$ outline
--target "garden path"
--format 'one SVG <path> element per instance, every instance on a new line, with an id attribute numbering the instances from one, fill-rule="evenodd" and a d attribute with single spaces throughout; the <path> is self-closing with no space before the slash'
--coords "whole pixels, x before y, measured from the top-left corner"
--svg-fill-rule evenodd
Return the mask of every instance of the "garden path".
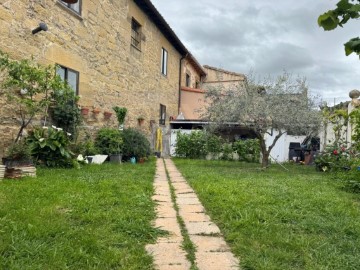
<path id="1" fill-rule="evenodd" d="M 153 257 L 157 269 L 162 270 L 177 270 L 190 269 L 191 263 L 187 259 L 187 252 L 182 249 L 183 239 L 184 239 L 178 219 L 182 220 L 185 225 L 185 232 L 196 247 L 195 256 L 195 265 L 200 270 L 218 270 L 239 269 L 239 262 L 230 251 L 230 249 L 224 240 L 218 227 L 210 219 L 194 191 L 189 185 L 170 159 L 157 159 L 156 170 L 156 174 L 154 182 L 155 194 L 152 199 L 157 203 L 157 217 L 153 225 L 169 232 L 168 236 L 159 238 L 155 244 L 148 245 L 146 249 Z M 174 202 L 171 195 L 171 188 L 173 188 L 175 196 Z"/>

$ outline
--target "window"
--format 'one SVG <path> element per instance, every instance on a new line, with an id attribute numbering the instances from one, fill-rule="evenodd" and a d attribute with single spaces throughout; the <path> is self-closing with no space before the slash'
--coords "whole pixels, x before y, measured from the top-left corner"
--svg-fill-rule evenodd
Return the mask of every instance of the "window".
<path id="1" fill-rule="evenodd" d="M 81 14 L 81 6 L 82 0 L 78 0 L 78 2 L 73 4 L 69 4 L 64 2 L 65 1 L 61 1 L 61 3 L 62 3 L 70 9 L 79 14 Z"/>
<path id="2" fill-rule="evenodd" d="M 141 50 L 141 26 L 136 20 L 132 19 L 131 28 L 132 26 L 131 39 L 131 44 L 138 49 Z"/>
<path id="3" fill-rule="evenodd" d="M 200 84 L 199 81 L 196 81 L 195 86 L 196 89 L 199 89 L 200 88 Z"/>
<path id="4" fill-rule="evenodd" d="M 160 115 L 159 124 L 161 125 L 165 125 L 166 113 L 166 106 L 162 104 L 160 104 Z"/>
<path id="5" fill-rule="evenodd" d="M 191 80 L 190 75 L 186 73 L 186 87 L 191 87 Z"/>
<path id="6" fill-rule="evenodd" d="M 163 48 L 162 47 L 161 62 L 161 71 L 163 75 L 167 75 L 167 66 L 168 52 Z"/>
<path id="7" fill-rule="evenodd" d="M 67 82 L 70 87 L 74 90 L 75 94 L 78 94 L 79 90 L 78 88 L 79 82 L 79 72 L 76 71 L 62 66 L 58 65 L 57 69 L 57 73 L 63 80 Z"/>

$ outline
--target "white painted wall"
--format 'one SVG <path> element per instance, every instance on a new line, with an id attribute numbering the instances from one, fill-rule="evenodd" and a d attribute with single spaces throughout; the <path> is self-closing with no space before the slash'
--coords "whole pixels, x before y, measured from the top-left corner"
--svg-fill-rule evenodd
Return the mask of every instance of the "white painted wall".
<path id="1" fill-rule="evenodd" d="M 170 156 L 175 156 L 175 149 L 177 138 L 177 132 L 180 132 L 184 134 L 190 134 L 190 133 L 195 130 L 187 129 L 173 129 L 171 130 L 170 143 Z"/>
<path id="2" fill-rule="evenodd" d="M 289 146 L 290 142 L 296 142 L 301 143 L 305 140 L 306 136 L 295 136 L 289 135 L 285 132 L 279 139 L 273 148 L 270 153 L 271 157 L 269 158 L 272 160 L 276 159 L 275 160 L 279 162 L 284 162 L 288 161 L 289 153 Z M 268 147 L 272 143 L 275 137 L 275 136 L 280 133 L 278 131 L 274 131 L 272 136 L 268 134 L 266 134 L 265 138 L 266 144 Z"/>

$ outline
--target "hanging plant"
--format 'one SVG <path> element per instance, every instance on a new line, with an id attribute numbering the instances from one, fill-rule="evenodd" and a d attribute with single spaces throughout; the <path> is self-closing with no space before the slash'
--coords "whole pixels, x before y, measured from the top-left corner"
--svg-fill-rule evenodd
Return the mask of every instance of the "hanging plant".
<path id="1" fill-rule="evenodd" d="M 119 107 L 117 106 L 113 107 L 113 109 L 115 111 L 119 124 L 119 125 L 123 125 L 124 123 L 127 112 L 127 108 L 123 107 Z"/>

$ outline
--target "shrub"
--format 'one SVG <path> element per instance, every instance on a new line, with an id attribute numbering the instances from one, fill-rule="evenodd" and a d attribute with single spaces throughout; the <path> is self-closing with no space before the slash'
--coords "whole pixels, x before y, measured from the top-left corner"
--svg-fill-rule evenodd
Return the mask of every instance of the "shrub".
<path id="1" fill-rule="evenodd" d="M 69 138 L 70 134 L 65 132 L 60 128 L 54 126 L 50 127 L 35 128 L 26 139 L 31 149 L 31 153 L 35 160 L 38 164 L 42 164 L 49 167 L 72 167 L 74 164 L 72 158 L 72 152 L 69 150 L 70 142 Z"/>
<path id="2" fill-rule="evenodd" d="M 205 158 L 207 154 L 206 136 L 205 132 L 198 130 L 200 131 L 194 131 L 189 134 L 185 134 L 178 131 L 177 136 L 177 141 L 175 151 L 176 155 L 180 157 L 193 158 Z"/>
<path id="3" fill-rule="evenodd" d="M 117 106 L 113 107 L 113 109 L 115 112 L 120 126 L 121 125 L 124 123 L 127 112 L 127 108 L 124 107 L 120 107 Z"/>
<path id="4" fill-rule="evenodd" d="M 151 151 L 150 148 L 150 144 L 148 140 L 143 133 L 135 129 L 130 128 L 128 129 L 124 129 L 122 133 L 123 142 L 124 142 L 123 148 L 123 152 L 122 152 L 124 160 L 128 160 L 132 157 L 134 157 L 138 160 L 143 157 L 147 157 L 149 156 Z"/>
<path id="5" fill-rule="evenodd" d="M 16 143 L 14 143 L 9 147 L 7 149 L 6 154 L 5 152 L 6 158 L 7 158 L 15 160 L 20 160 L 27 161 L 32 159 L 31 155 L 31 151 L 29 146 L 26 142 L 25 140 L 21 140 Z"/>
<path id="6" fill-rule="evenodd" d="M 322 171 L 328 171 L 349 170 L 353 162 L 354 154 L 350 148 L 346 148 L 346 144 L 340 142 L 336 142 L 336 143 L 328 145 L 323 152 L 318 154 L 315 158 L 315 165 L 317 170 Z"/>
<path id="7" fill-rule="evenodd" d="M 222 153 L 221 158 L 222 160 L 226 160 L 230 161 L 233 160 L 233 151 L 232 144 L 230 143 L 224 143 L 222 149 Z"/>
<path id="8" fill-rule="evenodd" d="M 77 131 L 78 126 L 82 121 L 80 110 L 76 102 L 76 98 L 71 96 L 67 98 L 61 95 L 54 95 L 55 99 L 55 103 L 51 108 L 50 112 L 52 120 L 53 120 L 55 125 L 62 128 L 67 132 L 71 133 L 74 138 Z"/>
<path id="9" fill-rule="evenodd" d="M 108 155 L 114 154 L 118 154 L 122 153 L 123 147 L 123 140 L 121 132 L 119 130 L 111 128 L 103 128 L 99 130 L 95 139 L 95 145 L 96 149 L 100 152 L 98 153 Z"/>
<path id="10" fill-rule="evenodd" d="M 239 161 L 253 162 L 257 163 L 260 159 L 260 147 L 259 140 L 257 139 L 247 139 L 245 140 L 239 140 L 235 142 L 234 141 L 233 147 L 234 151 L 236 151 L 239 156 Z"/>

